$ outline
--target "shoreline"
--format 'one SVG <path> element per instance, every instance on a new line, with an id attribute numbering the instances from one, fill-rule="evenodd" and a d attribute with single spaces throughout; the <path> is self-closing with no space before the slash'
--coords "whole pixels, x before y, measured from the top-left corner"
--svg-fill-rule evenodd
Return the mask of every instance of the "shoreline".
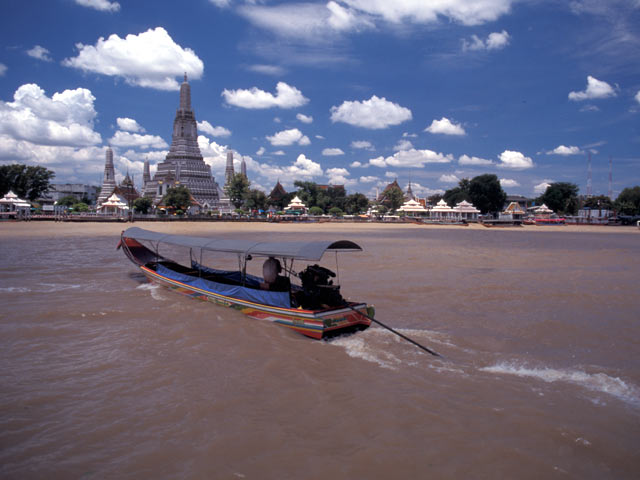
<path id="1" fill-rule="evenodd" d="M 322 223 L 290 222 L 256 222 L 226 221 L 206 222 L 199 221 L 161 222 L 136 221 L 132 223 L 126 222 L 53 222 L 5 221 L 0 223 L 0 234 L 6 237 L 30 236 L 35 237 L 89 235 L 119 235 L 121 231 L 134 226 L 150 230 L 155 230 L 170 233 L 182 233 L 204 236 L 218 234 L 261 232 L 270 233 L 355 232 L 362 233 L 395 230 L 407 231 L 424 230 L 437 230 L 470 231 L 535 233 L 539 232 L 619 234 L 628 233 L 640 233 L 639 228 L 632 226 L 584 225 L 535 225 L 486 227 L 481 224 L 471 223 L 466 226 L 456 225 L 430 224 L 422 225 L 410 223 L 360 222 L 326 222 Z"/>

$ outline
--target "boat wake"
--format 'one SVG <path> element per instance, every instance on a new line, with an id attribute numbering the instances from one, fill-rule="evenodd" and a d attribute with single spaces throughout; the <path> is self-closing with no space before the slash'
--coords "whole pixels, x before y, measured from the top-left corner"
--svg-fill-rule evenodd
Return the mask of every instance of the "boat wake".
<path id="1" fill-rule="evenodd" d="M 143 283 L 135 288 L 141 290 L 149 291 L 153 299 L 161 301 L 166 299 L 161 293 L 164 289 L 160 286 L 156 284 L 150 283 Z"/>
<path id="2" fill-rule="evenodd" d="M 543 368 L 533 368 L 509 362 L 502 362 L 497 364 L 479 369 L 482 371 L 499 374 L 513 375 L 521 377 L 535 378 L 548 383 L 562 382 L 576 385 L 591 391 L 607 394 L 633 406 L 640 407 L 640 388 L 632 383 L 628 383 L 617 377 L 613 377 L 604 373 L 589 373 L 582 370 Z"/>

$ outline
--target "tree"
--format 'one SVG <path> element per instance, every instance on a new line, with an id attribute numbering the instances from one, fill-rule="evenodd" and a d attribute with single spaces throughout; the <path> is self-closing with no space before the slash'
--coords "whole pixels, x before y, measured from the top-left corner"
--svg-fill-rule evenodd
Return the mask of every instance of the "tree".
<path id="1" fill-rule="evenodd" d="M 151 208 L 153 204 L 152 198 L 147 197 L 138 197 L 133 203 L 134 210 L 142 214 L 147 214 Z"/>
<path id="2" fill-rule="evenodd" d="M 383 197 L 380 203 L 386 207 L 390 210 L 396 210 L 403 204 L 404 200 L 404 195 L 401 189 L 394 185 L 384 190 Z"/>
<path id="3" fill-rule="evenodd" d="M 443 197 L 443 195 L 441 194 L 435 194 L 428 197 L 427 198 L 427 202 L 431 205 L 436 205 Z"/>
<path id="4" fill-rule="evenodd" d="M 627 187 L 620 193 L 615 202 L 616 207 L 619 212 L 624 215 L 640 215 L 640 186 L 636 186 L 634 187 Z"/>
<path id="5" fill-rule="evenodd" d="M 560 214 L 569 215 L 575 215 L 577 212 L 579 203 L 578 200 L 578 193 L 579 189 L 576 184 L 565 182 L 557 182 L 549 185 L 546 190 L 537 200 L 537 202 L 546 204 L 550 209 Z"/>
<path id="6" fill-rule="evenodd" d="M 602 195 L 594 196 L 586 198 L 583 203 L 583 207 L 594 209 L 606 209 L 610 210 L 613 209 L 613 202 L 608 196 Z"/>
<path id="7" fill-rule="evenodd" d="M 317 206 L 314 206 L 309 209 L 309 213 L 312 215 L 323 215 L 324 213 L 323 209 Z"/>
<path id="8" fill-rule="evenodd" d="M 333 207 L 329 209 L 328 213 L 333 216 L 336 217 L 342 217 L 344 214 L 343 210 L 338 207 Z"/>
<path id="9" fill-rule="evenodd" d="M 247 209 L 252 210 L 266 210 L 267 204 L 267 198 L 266 194 L 262 191 L 258 189 L 250 189 L 246 195 L 245 200 L 245 205 Z"/>
<path id="10" fill-rule="evenodd" d="M 465 200 L 470 202 L 471 198 L 469 192 L 471 183 L 469 179 L 464 178 L 459 182 L 458 186 L 453 188 L 446 191 L 442 197 L 446 201 L 449 206 L 453 207 L 459 203 Z"/>
<path id="11" fill-rule="evenodd" d="M 240 208 L 242 206 L 249 191 L 250 181 L 241 173 L 235 173 L 229 182 L 224 188 L 225 192 L 228 196 L 231 202 L 236 208 Z"/>
<path id="12" fill-rule="evenodd" d="M 43 167 L 39 166 L 28 166 L 21 164 L 14 164 L 0 166 L 0 195 L 5 195 L 10 190 L 20 197 L 33 201 L 48 191 L 51 179 L 55 176 L 54 172 Z"/>
<path id="13" fill-rule="evenodd" d="M 72 208 L 74 212 L 85 212 L 89 211 L 89 207 L 86 203 L 82 202 L 78 202 L 78 203 L 73 204 Z"/>
<path id="14" fill-rule="evenodd" d="M 473 178 L 469 184 L 469 196 L 472 203 L 479 209 L 482 214 L 501 211 L 506 200 L 506 195 L 501 186 L 497 176 L 493 174 L 484 174 Z"/>
<path id="15" fill-rule="evenodd" d="M 358 214 L 362 212 L 366 211 L 369 205 L 369 201 L 365 195 L 361 193 L 355 193 L 346 197 L 344 204 L 345 211 L 349 214 Z"/>
<path id="16" fill-rule="evenodd" d="M 71 207 L 75 204 L 79 202 L 78 201 L 74 196 L 70 195 L 67 195 L 62 197 L 55 203 L 58 205 L 66 207 Z"/>
<path id="17" fill-rule="evenodd" d="M 191 203 L 191 196 L 190 192 L 187 187 L 181 185 L 169 189 L 163 198 L 162 202 L 165 206 L 173 208 L 176 210 L 180 210 L 185 211 L 190 207 Z"/>

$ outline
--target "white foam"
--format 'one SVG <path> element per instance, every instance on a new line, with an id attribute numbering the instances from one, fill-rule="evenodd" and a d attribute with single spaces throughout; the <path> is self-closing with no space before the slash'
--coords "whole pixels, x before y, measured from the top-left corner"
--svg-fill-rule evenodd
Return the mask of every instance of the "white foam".
<path id="1" fill-rule="evenodd" d="M 136 289 L 144 290 L 149 291 L 151 295 L 154 300 L 165 300 L 165 297 L 161 295 L 160 291 L 165 290 L 161 286 L 151 283 L 144 283 L 146 284 L 141 284 L 136 287 Z"/>
<path id="2" fill-rule="evenodd" d="M 29 288 L 25 287 L 3 287 L 1 288 L 0 289 L 0 293 L 26 293 L 31 291 Z"/>
<path id="3" fill-rule="evenodd" d="M 344 348 L 346 352 L 350 357 L 363 359 L 370 362 L 375 363 L 384 368 L 394 369 L 402 363 L 400 359 L 388 352 L 382 351 L 366 343 L 364 334 L 354 335 L 338 337 L 329 341 L 329 344 Z"/>
<path id="4" fill-rule="evenodd" d="M 40 283 L 37 285 L 48 288 L 43 293 L 48 293 L 67 290 L 73 289 L 77 289 L 81 288 L 86 287 L 86 285 L 78 284 L 69 284 L 47 283 Z"/>
<path id="5" fill-rule="evenodd" d="M 558 382 L 563 382 L 578 385 L 589 390 L 608 394 L 633 405 L 640 406 L 640 388 L 632 384 L 628 384 L 618 377 L 613 377 L 603 373 L 588 373 L 581 370 L 542 368 L 532 368 L 511 363 L 499 363 L 492 366 L 481 368 L 480 370 L 493 373 L 513 375 L 521 377 L 532 377 L 549 383 Z"/>

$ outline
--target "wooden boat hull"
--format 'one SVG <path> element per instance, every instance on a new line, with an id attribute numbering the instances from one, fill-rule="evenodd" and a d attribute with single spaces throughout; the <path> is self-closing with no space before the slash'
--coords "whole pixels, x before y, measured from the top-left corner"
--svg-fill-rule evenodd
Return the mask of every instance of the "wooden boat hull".
<path id="1" fill-rule="evenodd" d="M 365 304 L 349 303 L 348 306 L 324 310 L 306 310 L 298 308 L 282 308 L 269 306 L 235 298 L 195 287 L 164 276 L 145 266 L 138 266 L 142 272 L 150 281 L 169 288 L 177 292 L 195 299 L 211 302 L 222 306 L 234 308 L 254 319 L 267 320 L 288 328 L 312 338 L 320 339 L 364 329 L 370 327 L 371 321 L 367 316 L 372 317 L 374 313 L 373 308 Z"/>

